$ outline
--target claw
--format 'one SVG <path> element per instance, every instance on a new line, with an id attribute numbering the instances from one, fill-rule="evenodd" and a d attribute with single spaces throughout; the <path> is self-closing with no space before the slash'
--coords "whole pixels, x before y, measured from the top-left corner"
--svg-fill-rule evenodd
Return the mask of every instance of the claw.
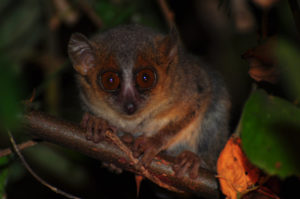
<path id="1" fill-rule="evenodd" d="M 147 137 L 142 135 L 136 139 L 134 143 L 134 147 L 133 154 L 135 158 L 142 156 L 140 160 L 139 164 L 146 166 L 150 165 L 150 164 L 155 157 L 161 150 L 161 143 L 157 142 L 156 140 L 151 138 L 152 137 Z"/>
<path id="2" fill-rule="evenodd" d="M 83 116 L 81 123 L 81 126 L 86 129 L 86 133 L 85 135 L 87 140 L 90 140 L 94 142 L 94 143 L 98 143 L 105 138 L 104 134 L 107 129 L 111 130 L 112 132 L 116 132 L 116 128 L 115 128 L 110 125 L 104 120 L 88 113 L 85 113 Z"/>
<path id="3" fill-rule="evenodd" d="M 190 178 L 194 179 L 198 177 L 199 172 L 199 168 L 201 165 L 201 159 L 194 153 L 190 151 L 184 151 L 176 157 L 175 164 L 173 167 L 173 169 L 175 173 L 176 176 L 180 177 L 184 176 L 185 173 L 188 173 Z"/>
<path id="4" fill-rule="evenodd" d="M 86 112 L 83 116 L 80 124 L 83 128 L 87 128 L 87 123 L 89 118 L 89 114 L 87 113 Z"/>
<path id="5" fill-rule="evenodd" d="M 141 154 L 142 154 L 143 150 L 142 148 L 145 143 L 146 139 L 146 137 L 142 135 L 143 136 L 140 136 L 135 140 L 133 148 L 133 153 L 134 157 L 138 158 Z"/>

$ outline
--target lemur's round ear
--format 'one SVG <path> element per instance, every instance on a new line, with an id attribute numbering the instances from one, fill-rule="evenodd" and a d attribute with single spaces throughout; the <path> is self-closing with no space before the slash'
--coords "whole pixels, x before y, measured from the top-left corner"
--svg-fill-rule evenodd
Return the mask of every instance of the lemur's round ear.
<path id="1" fill-rule="evenodd" d="M 86 75 L 89 70 L 95 66 L 95 53 L 93 47 L 88 39 L 83 35 L 79 33 L 73 33 L 68 44 L 68 53 L 74 68 L 78 73 L 82 75 Z"/>
<path id="2" fill-rule="evenodd" d="M 177 57 L 178 51 L 179 38 L 177 30 L 175 26 L 171 26 L 169 34 L 166 36 L 160 41 L 158 45 L 158 49 L 160 54 L 160 61 L 169 63 L 171 62 Z"/>

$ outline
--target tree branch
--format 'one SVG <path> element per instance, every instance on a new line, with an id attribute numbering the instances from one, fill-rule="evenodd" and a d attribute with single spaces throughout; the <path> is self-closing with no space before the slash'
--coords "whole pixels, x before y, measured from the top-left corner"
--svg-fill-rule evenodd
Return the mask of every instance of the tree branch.
<path id="1" fill-rule="evenodd" d="M 207 198 L 218 198 L 219 194 L 217 181 L 214 174 L 204 169 L 200 169 L 198 178 L 194 180 L 186 176 L 179 178 L 175 176 L 172 167 L 172 157 L 164 157 L 160 156 L 154 159 L 145 172 L 144 167 L 140 168 L 136 166 L 136 164 L 131 157 L 128 157 L 128 154 L 112 143 L 105 141 L 96 144 L 85 139 L 84 130 L 79 126 L 70 122 L 64 121 L 37 111 L 33 111 L 24 115 L 23 126 L 29 130 L 29 132 L 33 137 L 65 147 L 69 148 L 96 159 L 105 162 L 112 163 L 123 169 L 145 177 L 157 184 L 169 190 L 184 193 L 192 193 Z"/>
<path id="2" fill-rule="evenodd" d="M 87 15 L 97 28 L 101 29 L 103 25 L 103 23 L 101 19 L 97 14 L 94 9 L 93 9 L 91 5 L 89 5 L 87 1 L 83 0 L 79 0 L 79 5 L 81 8 Z"/>

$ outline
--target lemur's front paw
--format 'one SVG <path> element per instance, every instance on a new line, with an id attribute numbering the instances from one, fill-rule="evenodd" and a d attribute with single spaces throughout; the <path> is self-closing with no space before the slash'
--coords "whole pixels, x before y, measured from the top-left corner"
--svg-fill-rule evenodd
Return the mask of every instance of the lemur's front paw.
<path id="1" fill-rule="evenodd" d="M 198 177 L 199 173 L 199 168 L 202 164 L 202 162 L 199 156 L 194 153 L 190 151 L 183 151 L 176 157 L 174 167 L 173 165 L 173 169 L 174 171 L 176 176 L 180 177 L 184 176 L 184 174 L 188 172 L 190 178 L 194 179 Z"/>
<path id="2" fill-rule="evenodd" d="M 101 118 L 95 116 L 89 113 L 85 113 L 83 116 L 81 123 L 81 126 L 86 129 L 86 133 L 85 135 L 87 140 L 93 141 L 95 143 L 99 143 L 101 140 L 105 139 L 105 131 L 109 130 L 116 133 L 116 128 L 112 126 L 106 121 Z"/>
<path id="3" fill-rule="evenodd" d="M 142 155 L 141 159 L 140 160 L 140 164 L 145 165 L 143 166 L 148 166 L 154 158 L 161 150 L 161 143 L 157 140 L 151 137 L 147 137 L 142 135 L 135 140 L 133 148 L 133 154 L 136 158 Z"/>

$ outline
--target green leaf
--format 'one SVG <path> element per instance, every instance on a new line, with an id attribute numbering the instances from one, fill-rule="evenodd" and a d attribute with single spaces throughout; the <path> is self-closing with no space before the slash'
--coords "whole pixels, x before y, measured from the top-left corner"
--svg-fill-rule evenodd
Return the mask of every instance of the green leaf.
<path id="1" fill-rule="evenodd" d="M 0 14 L 4 20 L 0 20 L 0 53 L 8 55 L 15 60 L 18 60 L 23 58 L 32 51 L 32 49 L 41 36 L 43 27 L 40 22 L 41 10 L 40 5 L 38 0 L 27 0 L 29 1 L 17 3 L 13 6 L 3 5 L 0 6 Z"/>
<path id="2" fill-rule="evenodd" d="M 267 95 L 267 93 L 261 90 L 257 90 L 251 95 L 246 104 L 242 115 L 241 126 L 241 131 L 242 145 L 245 152 L 251 162 L 271 175 L 277 175 L 283 178 L 293 175 L 297 175 L 300 176 L 300 161 L 299 156 L 300 146 L 299 142 L 300 138 L 300 109 L 287 101 L 279 98 Z"/>
<path id="3" fill-rule="evenodd" d="M 1 167 L 0 172 L 0 199 L 6 198 L 5 197 L 6 193 L 5 192 L 5 188 L 7 180 L 8 172 L 8 167 L 6 167 L 6 165 L 8 162 L 8 158 L 6 157 L 1 157 L 0 160 L 0 169 Z M 3 168 L 4 167 L 6 168 Z"/>
<path id="4" fill-rule="evenodd" d="M 119 1 L 104 0 L 100 1 L 96 1 L 93 6 L 96 12 L 100 17 L 103 23 L 104 29 L 107 29 L 115 26 L 121 24 L 135 23 L 142 24 L 152 27 L 158 28 L 161 24 L 165 25 L 164 21 L 157 15 L 156 10 L 157 8 L 155 2 L 149 1 L 144 1 L 134 0 L 130 1 L 124 0 L 126 1 Z"/>
<path id="5" fill-rule="evenodd" d="M 288 83 L 287 87 L 290 93 L 299 100 L 300 100 L 300 83 L 299 79 L 300 69 L 300 49 L 294 44 L 288 40 L 284 38 L 279 38 L 278 40 L 278 44 L 276 49 L 276 53 L 281 72 L 284 77 L 286 82 Z"/>
<path id="6" fill-rule="evenodd" d="M 7 9 L 7 7 L 9 6 L 9 2 L 10 3 L 12 2 L 9 0 L 1 0 L 0 9 L 0 13 Z"/>
<path id="7" fill-rule="evenodd" d="M 126 3 L 116 3 L 112 1 L 104 0 L 106 1 L 96 2 L 95 7 L 95 9 L 98 14 L 102 20 L 106 28 L 112 27 L 122 23 L 128 22 L 136 10 L 136 1 L 130 3 L 124 2 Z"/>
<path id="8" fill-rule="evenodd" d="M 30 157 L 31 161 L 29 162 L 35 162 L 31 164 L 34 165 L 38 165 L 38 167 L 45 170 L 47 174 L 53 175 L 60 180 L 72 185 L 79 185 L 86 182 L 87 180 L 87 176 L 86 171 L 80 166 L 82 165 L 77 165 L 73 163 L 56 151 L 49 148 L 49 147 L 43 145 L 39 145 L 34 147 L 26 149 L 26 153 L 29 155 L 26 157 Z M 72 176 L 71 178 L 69 177 Z"/>
<path id="9" fill-rule="evenodd" d="M 5 47 L 9 45 L 13 42 L 20 38 L 25 39 L 23 37 L 25 33 L 32 30 L 37 21 L 39 16 L 39 12 L 38 7 L 34 2 L 35 1 L 29 1 L 28 3 L 18 4 L 18 5 L 14 10 L 13 8 L 7 17 L 6 15 L 6 20 L 2 21 L 0 29 L 1 29 L 0 34 L 0 46 L 1 48 Z"/>
<path id="10" fill-rule="evenodd" d="M 11 128 L 9 129 L 16 127 L 17 123 L 17 116 L 20 112 L 19 92 L 18 87 L 19 89 L 18 84 L 16 76 L 16 72 L 13 69 L 16 67 L 15 64 L 10 61 L 5 57 L 0 55 L 0 91 L 1 95 L 0 102 L 0 128 Z"/>

